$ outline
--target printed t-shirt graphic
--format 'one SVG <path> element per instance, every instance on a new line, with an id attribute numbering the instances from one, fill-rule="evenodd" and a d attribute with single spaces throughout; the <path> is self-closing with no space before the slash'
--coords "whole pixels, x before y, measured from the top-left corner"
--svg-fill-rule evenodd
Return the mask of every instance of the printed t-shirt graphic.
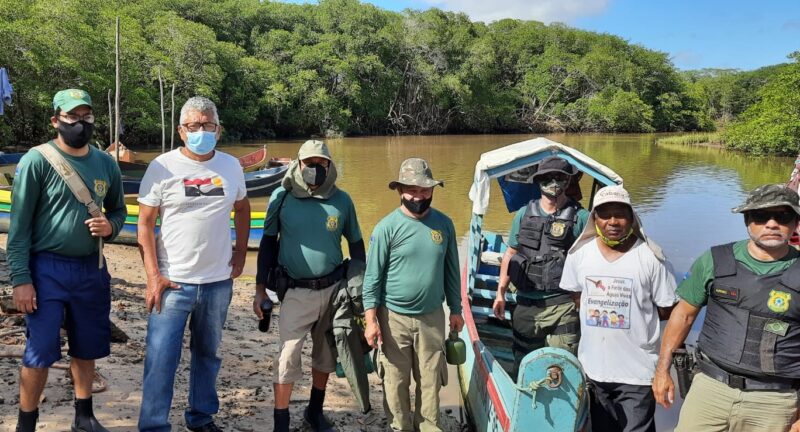
<path id="1" fill-rule="evenodd" d="M 629 322 L 633 283 L 633 279 L 607 276 L 586 276 L 585 280 L 587 296 L 586 301 L 586 324 L 592 326 L 616 329 L 627 329 L 631 327 Z"/>
<path id="2" fill-rule="evenodd" d="M 192 196 L 224 196 L 223 180 L 219 175 L 214 177 L 196 178 L 184 178 L 183 181 L 185 196 L 189 197 Z"/>

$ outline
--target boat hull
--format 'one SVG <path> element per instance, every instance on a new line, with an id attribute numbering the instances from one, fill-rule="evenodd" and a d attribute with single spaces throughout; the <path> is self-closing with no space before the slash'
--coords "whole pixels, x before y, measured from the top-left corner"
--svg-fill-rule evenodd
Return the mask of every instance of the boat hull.
<path id="1" fill-rule="evenodd" d="M 128 214 L 121 230 L 118 235 L 112 242 L 121 244 L 138 245 L 137 234 L 137 229 L 139 210 L 138 206 L 134 205 L 126 205 Z M 248 240 L 248 249 L 258 249 L 263 232 L 265 212 L 251 212 L 250 230 Z M 8 233 L 10 222 L 11 200 L 11 192 L 7 190 L 0 190 L 0 232 Z M 230 225 L 230 230 L 232 243 L 236 241 L 236 236 L 233 219 L 234 215 L 231 212 Z M 157 225 L 156 232 L 160 229 Z"/>

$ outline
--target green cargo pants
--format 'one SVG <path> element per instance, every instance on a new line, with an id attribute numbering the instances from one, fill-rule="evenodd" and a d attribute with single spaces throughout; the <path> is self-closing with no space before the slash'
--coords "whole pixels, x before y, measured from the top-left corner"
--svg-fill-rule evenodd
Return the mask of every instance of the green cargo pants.
<path id="1" fill-rule="evenodd" d="M 383 383 L 385 400 L 386 416 L 393 430 L 402 431 L 441 432 L 439 421 L 439 409 L 440 405 L 439 392 L 447 379 L 447 369 L 443 346 L 445 338 L 445 314 L 442 308 L 426 314 L 418 315 L 406 315 L 393 312 L 384 307 L 379 307 L 377 314 L 383 340 L 381 362 L 384 370 Z M 415 402 L 415 410 L 412 415 L 410 404 L 411 375 L 416 383 Z"/>
<path id="2" fill-rule="evenodd" d="M 518 304 L 512 314 L 512 326 L 514 337 L 513 347 L 514 359 L 514 366 L 512 378 L 516 379 L 521 360 L 528 353 L 546 346 L 564 349 L 576 355 L 580 336 L 580 321 L 575 303 L 571 300 L 565 303 L 547 306 L 534 304 L 526 305 Z"/>

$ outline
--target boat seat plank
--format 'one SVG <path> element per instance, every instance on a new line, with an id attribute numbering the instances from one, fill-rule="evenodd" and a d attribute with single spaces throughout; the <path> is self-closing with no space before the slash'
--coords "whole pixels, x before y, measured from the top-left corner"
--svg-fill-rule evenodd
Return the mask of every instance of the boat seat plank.
<path id="1" fill-rule="evenodd" d="M 471 306 L 471 310 L 474 315 L 477 315 L 489 317 L 494 316 L 493 309 L 489 307 L 485 307 Z M 509 311 L 506 311 L 504 315 L 506 320 L 511 320 L 511 315 Z"/>
<path id="2" fill-rule="evenodd" d="M 472 294 L 473 298 L 478 297 L 476 298 L 481 298 L 485 299 L 494 300 L 496 296 L 496 290 L 478 289 L 473 289 Z M 516 294 L 508 292 L 504 295 L 507 302 L 516 303 Z"/>

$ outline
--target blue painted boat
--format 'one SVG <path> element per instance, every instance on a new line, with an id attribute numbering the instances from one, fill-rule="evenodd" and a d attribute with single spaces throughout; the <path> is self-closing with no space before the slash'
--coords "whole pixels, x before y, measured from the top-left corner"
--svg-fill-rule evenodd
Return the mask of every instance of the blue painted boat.
<path id="1" fill-rule="evenodd" d="M 17 164 L 25 153 L 6 153 L 0 152 L 0 164 Z"/>
<path id="2" fill-rule="evenodd" d="M 127 217 L 122 229 L 119 234 L 114 240 L 113 243 L 133 245 L 137 245 L 137 228 L 139 209 L 137 205 L 127 205 Z M 254 212 L 251 213 L 250 231 L 248 241 L 248 249 L 258 249 L 263 232 L 265 212 Z M 7 189 L 0 189 L 0 232 L 8 232 L 10 222 L 11 200 L 11 191 Z M 230 223 L 231 240 L 234 242 L 236 237 L 233 221 L 234 216 L 231 212 Z M 160 228 L 157 223 L 156 232 Z"/>
<path id="3" fill-rule="evenodd" d="M 461 336 L 468 344 L 466 362 L 458 367 L 460 387 L 471 422 L 479 432 L 492 431 L 514 432 L 531 431 L 544 432 L 549 431 L 568 432 L 588 430 L 588 395 L 586 391 L 586 378 L 576 357 L 567 351 L 556 348 L 544 348 L 528 354 L 521 363 L 518 376 L 509 376 L 513 366 L 512 333 L 509 324 L 512 310 L 516 303 L 516 294 L 506 293 L 506 321 L 500 321 L 493 316 L 492 308 L 500 272 L 500 262 L 506 247 L 501 234 L 484 229 L 483 223 L 489 204 L 491 181 L 497 179 L 506 205 L 492 208 L 502 207 L 509 225 L 516 211 L 540 193 L 532 178 L 541 160 L 550 156 L 558 156 L 570 162 L 586 175 L 585 183 L 591 180 L 591 198 L 600 186 L 622 183 L 622 178 L 610 169 L 572 148 L 544 138 L 538 138 L 503 147 L 483 154 L 476 165 L 474 179 L 469 195 L 473 205 L 466 260 L 462 275 L 462 294 L 465 323 Z M 566 193 L 579 193 L 581 185 L 577 181 Z"/>

